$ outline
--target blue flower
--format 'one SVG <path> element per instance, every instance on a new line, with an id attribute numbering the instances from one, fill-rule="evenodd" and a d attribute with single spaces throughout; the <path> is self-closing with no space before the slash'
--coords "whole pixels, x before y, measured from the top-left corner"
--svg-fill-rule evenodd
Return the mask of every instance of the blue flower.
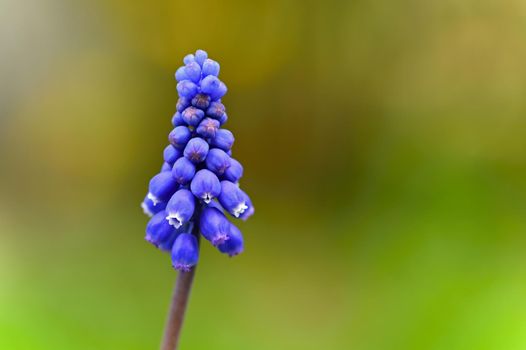
<path id="1" fill-rule="evenodd" d="M 177 228 L 188 222 L 192 217 L 194 213 L 195 207 L 195 199 L 193 195 L 189 190 L 185 189 L 180 189 L 171 197 L 166 206 L 166 213 L 167 211 L 166 219 L 170 224 Z"/>
<path id="2" fill-rule="evenodd" d="M 196 171 L 196 167 L 191 161 L 184 157 L 180 157 L 174 164 L 172 171 L 172 175 L 179 184 L 184 185 L 190 182 L 194 177 Z"/>
<path id="3" fill-rule="evenodd" d="M 189 54 L 184 57 L 183 62 L 185 65 L 195 61 L 195 56 L 193 54 Z"/>
<path id="4" fill-rule="evenodd" d="M 196 84 L 189 80 L 181 80 L 177 85 L 177 90 L 180 96 L 191 100 L 198 92 L 199 88 Z"/>
<path id="5" fill-rule="evenodd" d="M 196 137 L 191 139 L 187 144 L 184 150 L 184 156 L 194 163 L 199 163 L 205 160 L 209 150 L 209 146 L 207 142 L 200 138 Z"/>
<path id="6" fill-rule="evenodd" d="M 188 99 L 183 97 L 180 97 L 177 102 L 176 104 L 176 108 L 177 112 L 181 112 L 185 109 L 190 106 L 190 101 L 192 101 Z"/>
<path id="7" fill-rule="evenodd" d="M 201 78 L 201 69 L 200 65 L 196 62 L 190 62 L 184 67 L 184 71 L 186 78 L 183 78 L 183 80 L 190 80 L 195 83 L 198 83 Z"/>
<path id="8" fill-rule="evenodd" d="M 205 110 L 209 107 L 210 101 L 210 96 L 209 96 L 205 94 L 199 93 L 192 99 L 192 106 L 193 106 L 200 109 Z"/>
<path id="9" fill-rule="evenodd" d="M 219 128 L 220 124 L 218 120 L 210 118 L 204 118 L 200 123 L 197 128 L 196 130 L 197 134 L 203 137 L 204 138 L 211 138 L 215 137 L 216 133 Z"/>
<path id="10" fill-rule="evenodd" d="M 191 267 L 195 266 L 198 262 L 199 254 L 198 243 L 196 237 L 191 234 L 187 233 L 181 233 L 176 239 L 171 252 L 172 264 L 175 269 L 182 271 L 189 271 Z"/>
<path id="11" fill-rule="evenodd" d="M 194 126 L 194 127 L 198 125 L 204 117 L 205 113 L 200 109 L 191 106 L 187 108 L 182 112 L 182 119 L 189 125 Z"/>
<path id="12" fill-rule="evenodd" d="M 219 120 L 225 113 L 225 109 L 224 105 L 220 102 L 219 101 L 215 101 L 211 103 L 210 104 L 206 112 L 207 115 L 211 117 L 215 118 Z"/>
<path id="13" fill-rule="evenodd" d="M 241 232 L 235 225 L 231 224 L 230 226 L 229 239 L 222 243 L 217 246 L 220 252 L 227 254 L 231 257 L 239 254 L 243 252 L 244 248 L 243 236 Z"/>
<path id="14" fill-rule="evenodd" d="M 231 131 L 230 131 L 226 129 L 220 129 L 215 133 L 215 137 L 211 140 L 211 145 L 222 149 L 225 151 L 229 151 L 232 147 L 234 142 L 234 137 Z"/>
<path id="15" fill-rule="evenodd" d="M 141 208 L 143 209 L 144 213 L 150 217 L 151 217 L 159 212 L 164 210 L 166 206 L 166 202 L 159 202 L 155 205 L 152 200 L 146 196 L 141 204 Z"/>
<path id="16" fill-rule="evenodd" d="M 225 171 L 223 175 L 224 179 L 229 181 L 236 184 L 243 175 L 243 166 L 236 159 L 232 158 L 230 158 L 230 165 Z"/>
<path id="17" fill-rule="evenodd" d="M 235 184 L 229 181 L 225 180 L 221 182 L 221 193 L 218 198 L 219 202 L 223 207 L 227 211 L 232 215 L 237 218 L 242 214 L 248 209 L 248 196 Z"/>
<path id="18" fill-rule="evenodd" d="M 179 126 L 183 126 L 186 125 L 186 124 L 182 118 L 182 116 L 180 112 L 178 111 L 173 115 L 172 120 L 172 125 L 175 127 Z"/>
<path id="19" fill-rule="evenodd" d="M 161 168 L 161 172 L 170 171 L 172 170 L 172 165 L 166 162 L 164 162 Z"/>
<path id="20" fill-rule="evenodd" d="M 176 126 L 170 133 L 168 137 L 170 144 L 174 147 L 178 149 L 184 149 L 189 140 L 191 139 L 192 135 L 191 131 L 185 126 Z"/>
<path id="21" fill-rule="evenodd" d="M 253 214 L 255 210 L 250 198 L 239 186 L 239 181 L 243 175 L 243 167 L 239 161 L 232 158 L 233 133 L 223 127 L 228 118 L 222 99 L 228 88 L 219 78 L 220 67 L 219 63 L 209 58 L 205 51 L 197 50 L 195 54 L 189 54 L 183 58 L 184 65 L 176 70 L 175 75 L 179 97 L 172 120 L 173 129 L 168 136 L 170 144 L 163 151 L 164 162 L 160 172 L 151 179 L 148 193 L 140 205 L 146 214 L 151 217 L 146 229 L 146 240 L 162 250 L 171 251 L 172 265 L 176 270 L 187 271 L 197 264 L 199 255 L 198 238 L 200 234 L 221 252 L 230 256 L 240 254 L 244 248 L 243 236 L 238 228 L 227 219 L 226 212 L 236 218 L 245 220 Z"/>
<path id="22" fill-rule="evenodd" d="M 203 66 L 203 64 L 208 57 L 207 51 L 201 50 L 200 49 L 196 51 L 195 57 L 195 61 L 201 66 Z"/>
<path id="23" fill-rule="evenodd" d="M 191 183 L 190 187 L 191 191 L 197 198 L 202 199 L 205 203 L 209 203 L 211 200 L 219 195 L 221 191 L 221 185 L 219 180 L 216 175 L 209 170 L 203 169 L 197 172 L 194 177 Z"/>
<path id="24" fill-rule="evenodd" d="M 205 163 L 207 168 L 212 171 L 219 176 L 223 175 L 230 166 L 230 162 L 231 158 L 222 150 L 217 148 L 210 149 L 206 158 Z"/>
<path id="25" fill-rule="evenodd" d="M 210 59 L 206 59 L 203 64 L 202 71 L 203 75 L 206 76 L 210 75 L 215 76 L 217 77 L 219 73 L 220 69 L 220 68 L 219 64 L 215 61 Z"/>
<path id="26" fill-rule="evenodd" d="M 171 173 L 167 172 L 161 172 L 153 177 L 150 181 L 149 186 L 149 192 L 147 196 L 153 203 L 155 206 L 160 202 L 165 202 L 169 200 L 172 195 L 178 187 L 178 185 Z"/>
<path id="27" fill-rule="evenodd" d="M 177 149 L 173 146 L 171 145 L 167 145 L 163 152 L 163 157 L 166 163 L 171 164 L 172 164 L 178 159 L 182 156 L 182 151 Z"/>
<path id="28" fill-rule="evenodd" d="M 146 230 L 146 234 L 145 239 L 152 244 L 158 248 L 164 250 L 171 250 L 172 245 L 178 233 L 176 229 L 167 222 L 166 217 L 166 211 L 160 211 L 151 218 L 147 225 Z"/>
<path id="29" fill-rule="evenodd" d="M 215 247 L 223 243 L 229 239 L 229 235 L 230 229 L 231 224 L 222 212 L 216 208 L 210 207 L 206 207 L 202 212 L 200 217 L 199 226 L 202 234 L 204 238 L 211 242 Z"/>

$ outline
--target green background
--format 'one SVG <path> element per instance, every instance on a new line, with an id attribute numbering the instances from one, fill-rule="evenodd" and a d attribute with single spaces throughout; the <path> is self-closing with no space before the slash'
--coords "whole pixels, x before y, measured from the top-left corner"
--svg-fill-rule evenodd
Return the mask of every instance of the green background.
<path id="1" fill-rule="evenodd" d="M 256 215 L 240 226 L 247 241 L 244 255 L 230 259 L 204 244 L 181 343 L 183 349 L 320 350 L 465 349 L 526 350 L 526 4 L 519 0 L 239 1 L 132 1 L 0 0 L 0 349 L 157 349 L 175 276 L 168 258 L 143 241 L 146 218 L 139 207 L 150 177 L 158 171 L 177 97 L 173 75 L 184 55 L 201 47 L 221 63 L 221 77 L 230 89 L 224 100 L 230 119 L 227 125 L 235 134 L 234 154 L 246 167 L 242 184 L 255 203 Z"/>

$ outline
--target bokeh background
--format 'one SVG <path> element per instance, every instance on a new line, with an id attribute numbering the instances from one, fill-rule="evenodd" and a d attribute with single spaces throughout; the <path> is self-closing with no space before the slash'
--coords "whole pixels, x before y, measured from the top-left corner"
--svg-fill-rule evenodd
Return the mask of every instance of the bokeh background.
<path id="1" fill-rule="evenodd" d="M 157 349 L 175 276 L 168 258 L 143 241 L 146 218 L 139 207 L 150 177 L 158 171 L 177 97 L 173 75 L 184 55 L 201 47 L 222 64 L 221 76 L 230 88 L 224 100 L 230 117 L 228 126 L 235 134 L 234 155 L 245 164 L 244 188 L 252 195 L 257 215 L 240 226 L 246 237 L 246 253 L 230 260 L 204 244 L 182 339 L 182 349 L 318 350 L 457 349 L 526 350 L 526 2 L 518 0 L 239 1 L 132 1 L 0 0 L 0 349 Z"/>

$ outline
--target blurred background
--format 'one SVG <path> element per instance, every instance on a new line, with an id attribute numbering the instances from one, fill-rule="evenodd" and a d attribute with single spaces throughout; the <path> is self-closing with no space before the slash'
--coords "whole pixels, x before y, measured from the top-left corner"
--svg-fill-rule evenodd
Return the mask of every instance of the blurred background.
<path id="1" fill-rule="evenodd" d="M 246 253 L 230 260 L 204 243 L 182 338 L 181 349 L 336 349 L 372 350 L 395 349 L 475 349 L 526 350 L 526 41 L 526 3 L 520 0 L 280 1 L 130 1 L 0 0 L 0 349 L 157 349 L 175 276 L 168 257 L 143 241 L 146 219 L 139 205 L 147 190 L 148 179 L 160 169 L 177 97 L 173 74 L 185 55 L 201 47 L 221 63 L 221 77 L 230 89 L 224 100 L 230 118 L 227 126 L 236 136 L 233 155 L 245 164 L 244 188 L 252 196 L 257 214 L 240 226 L 246 237 Z"/>

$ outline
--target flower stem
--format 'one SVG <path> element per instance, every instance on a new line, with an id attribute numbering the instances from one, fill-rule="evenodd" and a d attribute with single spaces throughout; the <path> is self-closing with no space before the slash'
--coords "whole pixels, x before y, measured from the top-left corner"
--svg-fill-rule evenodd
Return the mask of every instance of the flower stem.
<path id="1" fill-rule="evenodd" d="M 181 331 L 193 281 L 195 273 L 196 265 L 188 271 L 180 271 L 178 274 L 169 310 L 168 318 L 166 322 L 163 340 L 161 346 L 161 350 L 177 350 Z M 199 243 L 199 231 L 197 225 L 195 225 L 192 233 L 197 237 Z"/>

